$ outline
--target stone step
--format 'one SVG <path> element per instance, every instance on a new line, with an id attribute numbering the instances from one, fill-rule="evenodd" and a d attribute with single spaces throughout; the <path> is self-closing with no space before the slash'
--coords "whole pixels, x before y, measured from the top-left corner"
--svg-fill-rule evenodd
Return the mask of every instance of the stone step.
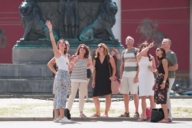
<path id="1" fill-rule="evenodd" d="M 53 75 L 53 74 L 49 69 L 46 64 L 0 64 L 0 78 L 10 79 L 11 78 L 23 78 L 36 77 L 34 78 L 41 77 L 52 77 Z"/>
<path id="2" fill-rule="evenodd" d="M 41 79 L 43 80 L 37 79 L 0 79 L 0 92 L 18 93 L 52 93 L 53 83 L 53 79 Z"/>

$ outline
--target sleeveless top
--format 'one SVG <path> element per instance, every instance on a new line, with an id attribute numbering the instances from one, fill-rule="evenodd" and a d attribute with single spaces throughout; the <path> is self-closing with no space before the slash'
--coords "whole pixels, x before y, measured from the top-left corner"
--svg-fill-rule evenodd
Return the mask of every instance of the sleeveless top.
<path id="1" fill-rule="evenodd" d="M 71 80 L 73 82 L 87 82 L 87 59 L 79 59 L 74 66 L 73 71 L 72 69 Z"/>
<path id="2" fill-rule="evenodd" d="M 69 61 L 67 57 L 61 55 L 59 58 L 55 58 L 57 66 L 58 66 L 58 71 L 59 69 L 63 70 L 68 71 L 68 65 Z"/>
<path id="3" fill-rule="evenodd" d="M 159 65 L 158 63 L 157 70 L 159 74 L 161 74 L 159 73 L 165 74 L 164 68 L 163 67 L 162 60 L 161 58 Z"/>

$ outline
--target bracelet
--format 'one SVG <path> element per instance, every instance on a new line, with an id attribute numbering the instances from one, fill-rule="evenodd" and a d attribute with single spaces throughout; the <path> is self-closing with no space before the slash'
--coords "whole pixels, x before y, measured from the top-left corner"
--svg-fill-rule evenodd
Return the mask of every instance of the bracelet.
<path id="1" fill-rule="evenodd" d="M 166 83 L 166 81 L 163 81 L 163 83 Z"/>

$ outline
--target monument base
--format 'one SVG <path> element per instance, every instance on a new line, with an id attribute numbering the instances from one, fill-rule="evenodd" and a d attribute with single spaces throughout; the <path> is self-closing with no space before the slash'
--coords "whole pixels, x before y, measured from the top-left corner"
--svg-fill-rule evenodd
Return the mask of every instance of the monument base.
<path id="1" fill-rule="evenodd" d="M 53 52 L 51 44 L 51 42 L 46 40 L 32 41 L 27 41 L 21 40 L 16 42 L 18 43 L 13 47 L 12 52 L 12 60 L 13 64 L 47 64 L 47 63 L 53 56 Z M 69 54 L 73 55 L 76 51 L 76 50 L 80 43 L 81 44 L 86 44 L 90 49 L 92 54 L 95 51 L 99 43 L 105 43 L 108 47 L 109 49 L 113 47 L 117 49 L 121 52 L 124 48 L 118 40 L 114 41 L 102 41 L 98 40 L 90 41 L 80 41 L 67 39 L 65 39 L 69 41 L 70 45 L 70 47 Z"/>

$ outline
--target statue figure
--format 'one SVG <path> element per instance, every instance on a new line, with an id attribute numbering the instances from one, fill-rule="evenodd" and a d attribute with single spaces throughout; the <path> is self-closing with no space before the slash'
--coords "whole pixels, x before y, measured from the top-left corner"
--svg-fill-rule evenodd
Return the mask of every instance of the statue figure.
<path id="1" fill-rule="evenodd" d="M 49 40 L 49 31 L 47 27 L 43 21 L 41 19 L 38 11 L 39 11 L 37 6 L 34 0 L 25 0 L 25 2 L 21 2 L 23 3 L 19 6 L 19 11 L 21 16 L 22 22 L 22 24 L 25 29 L 25 31 L 23 37 L 24 40 L 31 40 L 31 34 L 33 34 L 35 35 L 33 40 L 38 40 L 40 38 L 42 40 Z M 54 32 L 54 36 L 57 41 L 58 39 L 58 37 L 55 31 Z"/>
<path id="2" fill-rule="evenodd" d="M 6 36 L 4 36 L 4 32 L 5 34 L 4 30 L 0 29 L 0 48 L 4 48 L 8 45 Z"/>
<path id="3" fill-rule="evenodd" d="M 100 5 L 99 9 L 99 13 L 97 19 L 92 23 L 83 29 L 82 30 L 80 33 L 79 39 L 82 41 L 94 40 L 98 40 L 95 38 L 95 34 L 96 35 L 104 33 L 107 33 L 107 40 L 115 40 L 115 38 L 112 31 L 112 28 L 116 21 L 115 16 L 117 12 L 117 7 L 116 3 L 111 1 L 112 0 L 104 0 L 104 2 Z M 102 38 L 101 40 L 103 40 Z"/>
<path id="4" fill-rule="evenodd" d="M 78 25 L 77 16 L 78 18 L 77 14 L 77 10 L 76 1 L 72 0 L 61 0 L 60 3 L 59 7 L 59 11 L 61 15 L 61 28 L 60 32 L 62 33 L 64 30 L 65 38 L 71 38 L 69 37 L 75 38 L 77 37 Z"/>
<path id="5" fill-rule="evenodd" d="M 140 23 L 140 24 L 137 29 L 136 31 L 137 33 L 141 33 L 141 36 L 139 40 L 138 45 L 139 45 L 144 41 L 149 41 L 147 42 L 154 41 L 154 45 L 155 47 L 159 47 L 160 46 L 163 39 L 163 38 L 167 38 L 167 35 L 163 32 L 159 31 L 158 28 L 159 25 L 157 21 L 154 21 L 150 19 L 143 19 Z"/>

